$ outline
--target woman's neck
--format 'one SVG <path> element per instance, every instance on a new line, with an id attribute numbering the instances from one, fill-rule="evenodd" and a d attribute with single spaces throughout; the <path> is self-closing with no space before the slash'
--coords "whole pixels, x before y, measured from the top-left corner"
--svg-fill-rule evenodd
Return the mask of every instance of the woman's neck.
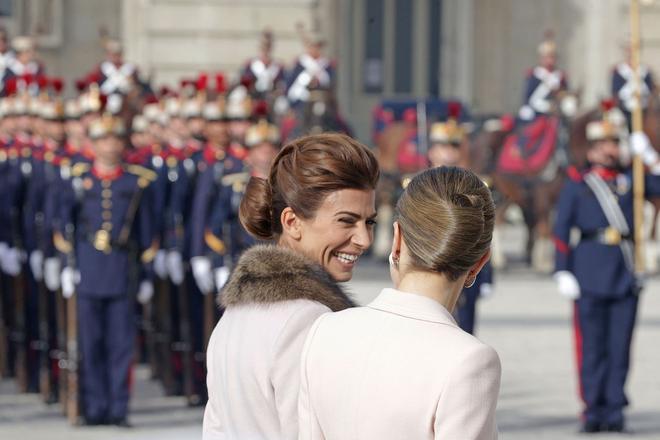
<path id="1" fill-rule="evenodd" d="M 415 271 L 405 274 L 399 283 L 396 288 L 404 292 L 416 294 L 430 298 L 438 302 L 451 312 L 453 312 L 463 287 L 463 276 L 456 281 L 449 281 L 444 275 L 432 273 Z"/>

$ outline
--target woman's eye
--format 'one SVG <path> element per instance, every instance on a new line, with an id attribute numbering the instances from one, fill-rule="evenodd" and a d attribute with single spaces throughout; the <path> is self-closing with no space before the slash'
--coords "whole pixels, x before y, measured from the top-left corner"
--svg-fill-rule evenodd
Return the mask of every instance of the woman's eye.
<path id="1" fill-rule="evenodd" d="M 375 226 L 377 223 L 377 221 L 372 219 L 368 220 L 367 220 L 366 224 L 369 226 Z"/>
<path id="2" fill-rule="evenodd" d="M 348 218 L 342 218 L 338 221 L 348 224 L 353 224 L 356 222 L 352 219 Z"/>

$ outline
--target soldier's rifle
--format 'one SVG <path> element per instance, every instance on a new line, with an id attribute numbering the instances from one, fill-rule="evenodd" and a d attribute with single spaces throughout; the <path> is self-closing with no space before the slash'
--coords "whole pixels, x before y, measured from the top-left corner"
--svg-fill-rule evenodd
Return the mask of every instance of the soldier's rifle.
<path id="1" fill-rule="evenodd" d="M 39 337 L 36 348 L 39 354 L 39 390 L 44 401 L 49 402 L 52 397 L 53 386 L 52 373 L 52 369 L 50 363 L 50 337 L 48 313 L 49 295 L 42 276 L 41 281 L 36 281 L 38 293 L 37 304 L 38 326 L 38 333 Z M 45 249 L 44 242 L 44 216 L 42 212 L 35 215 L 35 228 L 38 239 L 37 248 L 42 250 Z"/>
<path id="2" fill-rule="evenodd" d="M 25 279 L 25 271 L 22 267 L 20 273 L 14 277 L 14 292 L 15 298 L 14 302 L 15 324 L 13 331 L 11 333 L 11 339 L 15 346 L 16 353 L 15 358 L 15 371 L 16 379 L 19 391 L 23 393 L 27 392 L 28 382 L 26 343 L 25 301 L 26 284 Z M 20 234 L 20 218 L 18 209 L 14 208 L 11 213 L 13 242 L 17 249 L 23 249 L 23 243 Z"/>
<path id="3" fill-rule="evenodd" d="M 178 287 L 178 296 L 177 294 L 179 313 L 179 340 L 173 345 L 173 349 L 180 353 L 182 361 L 183 392 L 189 404 L 196 404 L 199 397 L 194 395 L 193 376 L 193 354 L 192 336 L 190 318 L 190 309 L 189 304 L 190 298 L 184 275 L 184 279 Z M 184 232 L 183 221 L 180 215 L 175 215 L 175 232 L 178 243 L 183 243 L 184 237 Z M 184 273 L 186 268 L 184 267 Z"/>

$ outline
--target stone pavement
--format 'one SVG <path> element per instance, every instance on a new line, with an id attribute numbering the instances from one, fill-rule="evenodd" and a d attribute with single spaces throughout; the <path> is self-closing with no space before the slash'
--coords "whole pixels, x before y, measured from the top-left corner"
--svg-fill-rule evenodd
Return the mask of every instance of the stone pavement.
<path id="1" fill-rule="evenodd" d="M 557 295 L 554 284 L 548 276 L 536 275 L 525 269 L 516 268 L 497 274 L 495 296 L 479 303 L 480 320 L 477 331 L 480 338 L 497 349 L 502 362 L 503 374 L 498 419 L 502 439 L 606 439 L 617 438 L 612 434 L 583 436 L 576 434 L 579 411 L 571 326 L 571 304 Z M 0 440 L 67 439 L 201 439 L 202 410 L 185 408 L 180 398 L 163 398 L 157 385 L 147 380 L 147 370 L 140 369 L 137 376 L 135 397 L 133 401 L 131 419 L 135 427 L 129 430 L 113 428 L 69 428 L 55 407 L 44 407 L 35 396 L 21 396 L 13 393 L 13 384 L 6 381 L 0 384 Z M 660 367 L 660 278 L 650 281 L 640 304 L 640 318 L 634 341 L 633 368 L 628 387 L 631 404 L 628 411 L 629 423 L 639 439 L 660 439 L 660 377 L 657 373 Z M 364 260 L 349 288 L 363 304 L 377 295 L 381 288 L 389 285 L 389 276 L 385 265 Z"/>

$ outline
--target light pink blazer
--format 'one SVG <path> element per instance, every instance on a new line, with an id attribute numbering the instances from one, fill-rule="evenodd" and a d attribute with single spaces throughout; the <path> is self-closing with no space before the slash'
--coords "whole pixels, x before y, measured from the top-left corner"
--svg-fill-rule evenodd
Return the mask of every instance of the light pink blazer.
<path id="1" fill-rule="evenodd" d="M 489 440 L 498 438 L 495 411 L 500 386 L 501 366 L 496 351 L 460 329 L 449 312 L 435 300 L 419 295 L 386 289 L 368 306 L 322 315 L 312 327 L 303 348 L 301 371 L 301 387 L 298 406 L 301 440 L 321 439 L 334 440 Z"/>

